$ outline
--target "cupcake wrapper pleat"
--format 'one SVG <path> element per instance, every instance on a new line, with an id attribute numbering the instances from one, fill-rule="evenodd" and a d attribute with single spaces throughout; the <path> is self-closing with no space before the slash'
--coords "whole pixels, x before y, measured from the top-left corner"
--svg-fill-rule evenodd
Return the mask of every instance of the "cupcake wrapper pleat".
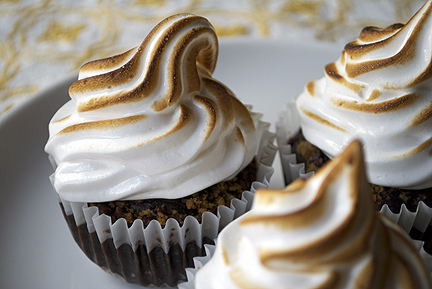
<path id="1" fill-rule="evenodd" d="M 281 162 L 285 184 L 288 184 L 300 177 L 303 178 L 308 178 L 314 174 L 314 172 L 305 173 L 305 163 L 297 163 L 296 155 L 292 151 L 291 146 L 287 141 L 298 132 L 300 128 L 300 119 L 296 110 L 295 103 L 291 102 L 285 106 L 285 110 L 281 113 L 278 120 L 276 124 L 276 139 L 280 154 L 279 154 Z"/>

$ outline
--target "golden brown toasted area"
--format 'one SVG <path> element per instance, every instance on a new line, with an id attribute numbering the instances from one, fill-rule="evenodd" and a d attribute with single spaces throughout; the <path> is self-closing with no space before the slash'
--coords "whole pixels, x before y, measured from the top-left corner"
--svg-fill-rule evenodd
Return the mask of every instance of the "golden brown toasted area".
<path id="1" fill-rule="evenodd" d="M 178 100 L 184 89 L 187 93 L 200 90 L 200 80 L 198 71 L 206 75 L 211 75 L 215 69 L 217 57 L 217 43 L 212 43 L 206 38 L 198 38 L 203 34 L 209 34 L 216 38 L 213 29 L 207 26 L 207 20 L 198 16 L 193 16 L 174 23 L 168 27 L 171 17 L 161 21 L 149 34 L 140 46 L 120 55 L 88 63 L 79 71 L 95 75 L 81 79 L 72 84 L 69 90 L 71 96 L 91 93 L 97 91 L 104 92 L 98 96 L 91 97 L 77 105 L 77 110 L 81 112 L 90 111 L 122 103 L 135 102 L 150 97 L 161 83 L 161 69 L 164 56 L 168 57 L 167 76 L 167 81 L 164 85 L 168 88 L 164 94 L 153 102 L 152 107 L 154 111 L 161 111 L 170 106 Z M 141 66 L 144 66 L 145 74 L 131 90 L 122 90 L 121 86 L 129 83 L 137 76 Z M 166 49 L 179 34 L 183 41 L 177 41 L 172 49 Z M 184 33 L 187 26 L 195 23 L 199 26 Z M 191 47 L 191 51 L 187 50 L 191 41 L 200 41 Z M 145 62 L 142 55 L 150 48 Z M 187 82 L 187 87 L 182 87 L 183 83 Z M 153 40 L 157 42 L 153 46 Z M 93 73 L 97 70 L 101 73 Z M 181 67 L 187 68 L 182 71 Z M 187 78 L 186 82 L 182 78 Z M 184 59 L 185 63 L 181 64 Z"/>

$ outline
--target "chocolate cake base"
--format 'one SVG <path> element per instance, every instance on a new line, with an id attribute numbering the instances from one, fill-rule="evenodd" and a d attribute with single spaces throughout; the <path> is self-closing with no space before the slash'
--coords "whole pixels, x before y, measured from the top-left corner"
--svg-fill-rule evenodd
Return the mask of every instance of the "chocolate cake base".
<path id="1" fill-rule="evenodd" d="M 134 252 L 130 245 L 124 244 L 116 249 L 112 237 L 101 244 L 95 232 L 90 233 L 87 228 L 87 223 L 77 226 L 73 215 L 67 215 L 61 203 L 60 204 L 64 216 L 75 241 L 79 246 L 88 258 L 105 270 L 114 275 L 122 277 L 127 282 L 147 286 L 154 285 L 159 287 L 164 285 L 175 286 L 181 281 L 187 281 L 185 267 L 194 267 L 193 258 L 197 256 L 205 256 L 205 248 L 197 246 L 195 241 L 187 243 L 184 252 L 178 244 L 171 244 L 167 253 L 160 247 L 155 247 L 149 252 L 144 244 L 139 244 Z M 208 238 L 204 237 L 201 243 L 214 245 L 214 242 Z"/>
<path id="2" fill-rule="evenodd" d="M 177 243 L 168 243 L 168 253 L 160 246 L 155 246 L 149 251 L 144 243 L 134 244 L 135 251 L 129 243 L 125 243 L 116 248 L 112 236 L 101 243 L 96 232 L 89 232 L 87 223 L 77 226 L 73 214 L 67 215 L 62 202 L 60 204 L 65 218 L 75 241 L 89 259 L 111 274 L 122 277 L 126 282 L 147 286 L 175 286 L 182 281 L 186 281 L 185 267 L 194 267 L 193 258 L 205 255 L 204 244 L 214 244 L 213 240 L 205 236 L 186 243 L 184 249 Z M 153 220 L 157 220 L 163 228 L 169 218 L 175 218 L 182 226 L 187 216 L 194 216 L 201 224 L 203 212 L 207 211 L 217 214 L 217 208 L 221 205 L 229 206 L 233 198 L 241 199 L 243 191 L 250 190 L 252 183 L 256 180 L 257 170 L 257 163 L 253 161 L 235 177 L 229 181 L 221 182 L 185 198 L 171 200 L 161 199 L 130 201 L 117 201 L 102 203 L 92 203 L 87 205 L 97 207 L 100 215 L 104 214 L 110 216 L 112 223 L 121 218 L 125 219 L 129 228 L 136 219 L 142 219 L 145 228 Z M 198 245 L 201 241 L 202 245 Z"/>
<path id="3" fill-rule="evenodd" d="M 371 193 L 375 202 L 377 210 L 380 210 L 385 203 L 392 212 L 396 214 L 400 212 L 402 204 L 404 204 L 410 212 L 416 212 L 419 202 L 424 202 L 428 207 L 432 207 L 432 188 L 428 188 L 420 190 L 412 190 L 388 187 L 372 184 L 371 185 Z M 319 148 L 313 145 L 304 138 L 301 130 L 287 142 L 291 145 L 292 152 L 296 154 L 298 164 L 299 163 L 305 163 L 305 172 L 316 171 L 326 163 L 330 159 Z M 423 240 L 425 244 L 424 248 L 428 253 L 432 253 L 432 225 L 424 232 L 419 232 L 414 229 L 410 234 L 414 239 Z"/>
<path id="4" fill-rule="evenodd" d="M 232 199 L 236 198 L 241 199 L 243 191 L 250 189 L 252 182 L 256 180 L 256 176 L 257 166 L 256 161 L 252 161 L 250 164 L 231 180 L 218 183 L 203 190 L 186 197 L 178 199 L 157 199 L 124 201 L 117 201 L 98 203 L 89 203 L 89 206 L 95 206 L 99 208 L 100 214 L 105 214 L 111 217 L 113 223 L 118 219 L 125 218 L 129 227 L 137 219 L 141 219 L 145 227 L 153 220 L 157 220 L 163 227 L 169 218 L 175 218 L 182 226 L 184 219 L 188 216 L 194 216 L 200 223 L 202 214 L 206 210 L 216 215 L 218 206 L 224 205 L 229 207 Z"/>

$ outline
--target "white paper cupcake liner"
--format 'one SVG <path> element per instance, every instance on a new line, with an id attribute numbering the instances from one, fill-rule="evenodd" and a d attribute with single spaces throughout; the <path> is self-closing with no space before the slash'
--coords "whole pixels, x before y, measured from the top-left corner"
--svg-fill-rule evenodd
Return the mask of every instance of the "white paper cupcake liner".
<path id="1" fill-rule="evenodd" d="M 403 204 L 399 213 L 396 214 L 391 211 L 387 205 L 383 206 L 380 211 L 394 222 L 401 226 L 404 231 L 408 233 L 412 238 L 413 234 L 425 232 L 428 228 L 432 226 L 432 209 L 422 202 L 420 202 L 417 207 L 416 211 L 414 212 L 409 211 L 405 205 Z M 416 238 L 417 239 L 412 239 L 416 246 L 419 250 L 421 256 L 425 262 L 427 268 L 430 273 L 432 273 L 432 255 L 424 250 L 425 242 L 422 241 Z M 429 240 L 429 247 L 432 240 Z"/>
<path id="2" fill-rule="evenodd" d="M 135 220 L 132 226 L 128 228 L 125 218 L 117 220 L 113 225 L 110 217 L 104 214 L 100 215 L 97 207 L 88 207 L 87 203 L 69 202 L 60 198 L 62 210 L 76 242 L 90 259 L 105 270 L 129 282 L 149 286 L 174 286 L 180 281 L 186 280 L 185 268 L 193 266 L 192 257 L 203 255 L 203 245 L 212 242 L 226 225 L 239 216 L 250 210 L 255 192 L 259 188 L 268 187 L 270 179 L 274 171 L 272 165 L 277 149 L 274 144 L 275 134 L 269 131 L 270 124 L 259 120 L 261 115 L 253 113 L 253 117 L 256 121 L 259 144 L 256 157 L 258 161 L 257 172 L 257 180 L 252 183 L 250 191 L 244 191 L 241 199 L 233 199 L 229 207 L 220 205 L 217 210 L 217 215 L 209 212 L 203 213 L 201 225 L 193 216 L 187 216 L 182 227 L 175 219 L 168 219 L 163 229 L 157 220 L 151 221 L 145 229 L 142 220 Z"/>
<path id="3" fill-rule="evenodd" d="M 403 230 L 408 234 L 412 230 L 413 226 L 419 222 L 424 225 L 424 222 L 419 220 L 431 219 L 432 215 L 432 209 L 423 204 L 419 206 L 418 210 L 414 213 L 409 211 L 404 206 L 399 214 L 394 214 L 386 205 L 379 211 L 395 223 L 401 226 Z M 194 289 L 194 282 L 196 273 L 211 259 L 216 249 L 217 239 L 214 241 L 215 245 L 205 245 L 205 256 L 200 257 L 196 257 L 193 259 L 194 267 L 186 269 L 187 281 L 178 285 L 178 289 Z M 432 281 L 432 255 L 428 254 L 423 248 L 424 242 L 417 240 L 409 239 L 418 252 L 425 265 L 431 279 Z"/>
<path id="4" fill-rule="evenodd" d="M 294 102 L 287 103 L 283 112 L 279 116 L 279 118 L 275 125 L 276 129 L 276 137 L 283 173 L 284 179 L 286 185 L 290 183 L 299 177 L 304 178 L 309 178 L 314 172 L 305 173 L 305 163 L 297 163 L 296 155 L 292 151 L 291 146 L 288 142 L 288 140 L 299 132 L 300 128 L 300 118 L 296 110 L 296 107 Z"/>
<path id="5" fill-rule="evenodd" d="M 182 283 L 178 284 L 178 289 L 194 289 L 195 276 L 198 271 L 211 259 L 216 249 L 217 239 L 215 241 L 214 239 L 215 245 L 212 245 L 208 244 L 204 245 L 205 251 L 205 255 L 203 256 L 193 258 L 193 262 L 194 264 L 193 268 L 186 268 L 186 271 L 187 281 L 186 281 Z"/>

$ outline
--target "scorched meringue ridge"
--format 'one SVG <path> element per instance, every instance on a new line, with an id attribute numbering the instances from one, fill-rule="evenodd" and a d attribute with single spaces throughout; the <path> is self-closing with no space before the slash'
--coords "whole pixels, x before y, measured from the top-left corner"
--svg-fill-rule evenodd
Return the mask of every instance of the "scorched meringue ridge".
<path id="1" fill-rule="evenodd" d="M 361 143 L 356 140 L 349 144 L 342 153 L 327 164 L 308 180 L 298 179 L 284 189 L 263 189 L 257 191 L 252 210 L 229 224 L 219 235 L 214 255 L 195 275 L 195 288 L 298 288 L 354 288 L 431 288 L 432 284 L 422 259 L 404 231 L 397 225 L 375 210 L 370 193 L 364 165 Z"/>
<path id="2" fill-rule="evenodd" d="M 325 66 L 325 76 L 319 80 L 309 82 L 296 101 L 301 120 L 302 132 L 307 140 L 318 147 L 331 157 L 337 156 L 354 137 L 361 139 L 364 146 L 368 177 L 371 183 L 384 186 L 412 189 L 424 189 L 432 186 L 432 41 L 432 2 L 428 1 L 405 25 L 395 24 L 386 28 L 368 27 L 364 28 L 356 40 L 346 45 L 339 60 Z"/>
<path id="3" fill-rule="evenodd" d="M 57 167 L 53 179 L 54 188 L 62 198 L 69 201 L 90 202 L 160 198 L 172 199 L 184 197 L 216 183 L 233 177 L 248 165 L 253 159 L 257 149 L 256 116 L 248 110 L 227 87 L 211 77 L 217 63 L 218 43 L 214 29 L 205 18 L 188 14 L 182 14 L 167 18 L 157 25 L 139 46 L 123 54 L 85 64 L 80 70 L 79 79 L 69 89 L 71 100 L 58 110 L 49 124 L 50 137 L 44 150 L 53 157 Z"/>

